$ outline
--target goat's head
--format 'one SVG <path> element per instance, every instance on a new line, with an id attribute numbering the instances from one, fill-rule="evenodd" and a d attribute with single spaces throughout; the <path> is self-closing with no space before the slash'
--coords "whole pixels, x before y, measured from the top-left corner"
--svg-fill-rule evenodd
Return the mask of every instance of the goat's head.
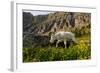
<path id="1" fill-rule="evenodd" d="M 54 42 L 56 38 L 54 33 L 51 34 L 50 43 L 54 43 Z"/>

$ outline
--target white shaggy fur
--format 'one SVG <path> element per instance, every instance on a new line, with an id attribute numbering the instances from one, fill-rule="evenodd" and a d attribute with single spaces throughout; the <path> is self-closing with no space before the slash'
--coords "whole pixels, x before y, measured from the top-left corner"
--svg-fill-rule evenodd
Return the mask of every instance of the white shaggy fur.
<path id="1" fill-rule="evenodd" d="M 61 32 L 58 32 L 54 34 L 51 35 L 50 43 L 51 42 L 52 43 L 56 40 L 57 40 L 56 45 L 56 47 L 58 47 L 58 43 L 62 42 L 63 41 L 66 49 L 66 45 L 68 40 L 73 40 L 71 41 L 76 42 L 75 37 L 73 33 L 69 32 L 59 31 Z"/>

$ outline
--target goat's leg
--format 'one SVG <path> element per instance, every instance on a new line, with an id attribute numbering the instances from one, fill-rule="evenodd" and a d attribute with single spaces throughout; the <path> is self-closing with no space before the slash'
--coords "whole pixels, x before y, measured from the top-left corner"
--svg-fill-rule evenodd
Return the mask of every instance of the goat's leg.
<path id="1" fill-rule="evenodd" d="M 56 48 L 57 48 L 60 41 L 59 39 L 56 44 Z"/>
<path id="2" fill-rule="evenodd" d="M 67 42 L 65 41 L 64 40 L 65 49 L 66 47 Z"/>

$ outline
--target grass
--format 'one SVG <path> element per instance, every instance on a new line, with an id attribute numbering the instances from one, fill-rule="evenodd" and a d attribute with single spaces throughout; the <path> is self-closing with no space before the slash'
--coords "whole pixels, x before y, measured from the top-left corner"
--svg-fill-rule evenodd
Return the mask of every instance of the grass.
<path id="1" fill-rule="evenodd" d="M 91 49 L 90 42 L 91 44 L 90 39 L 89 37 L 91 36 L 86 35 L 88 36 L 77 37 L 78 44 L 77 45 L 73 45 L 68 48 L 64 48 L 60 47 L 56 48 L 55 46 L 39 47 L 33 48 L 23 48 L 23 62 L 36 62 L 51 61 L 57 61 L 72 60 L 84 60 L 92 58 L 91 57 Z"/>

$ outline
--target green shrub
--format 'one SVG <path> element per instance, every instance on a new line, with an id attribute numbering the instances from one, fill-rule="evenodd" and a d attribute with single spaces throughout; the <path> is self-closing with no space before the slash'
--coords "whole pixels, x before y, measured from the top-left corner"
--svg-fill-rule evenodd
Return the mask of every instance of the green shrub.
<path id="1" fill-rule="evenodd" d="M 77 45 L 73 45 L 68 48 L 66 48 L 66 49 L 61 47 L 57 48 L 52 46 L 44 47 L 29 48 L 23 48 L 23 62 L 35 62 L 50 61 L 57 61 L 72 60 L 77 60 L 90 59 L 91 57 L 91 50 L 89 38 L 85 37 L 80 38 L 76 39 L 78 40 L 78 44 Z"/>

